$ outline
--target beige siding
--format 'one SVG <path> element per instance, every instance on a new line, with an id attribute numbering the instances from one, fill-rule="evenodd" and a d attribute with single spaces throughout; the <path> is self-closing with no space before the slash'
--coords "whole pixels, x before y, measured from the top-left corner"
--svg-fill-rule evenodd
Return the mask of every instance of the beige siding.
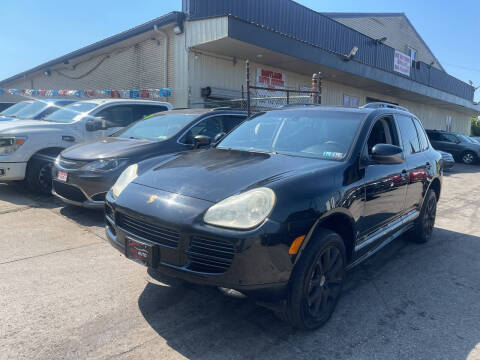
<path id="1" fill-rule="evenodd" d="M 45 76 L 42 71 L 30 75 L 24 79 L 3 86 L 7 88 L 63 89 L 126 89 L 137 88 L 142 89 L 170 87 L 175 83 L 174 74 L 172 63 L 175 63 L 175 39 L 172 31 L 168 31 L 168 37 L 169 69 L 166 69 L 167 65 L 165 50 L 166 39 L 165 34 L 152 32 L 148 33 L 116 44 L 87 55 L 70 60 L 68 64 L 60 64 L 50 68 L 51 76 Z M 172 98 L 161 100 L 175 102 L 175 90 Z M 0 101 L 7 101 L 7 96 L 0 97 Z M 168 75 L 167 70 L 173 72 Z"/>
<path id="2" fill-rule="evenodd" d="M 359 97 L 359 105 L 364 105 L 367 97 L 371 97 L 405 106 L 421 120 L 426 129 L 446 129 L 447 116 L 452 116 L 452 130 L 469 135 L 471 117 L 464 114 L 418 103 L 406 101 L 393 97 L 352 87 L 345 86 L 331 81 L 322 81 L 322 103 L 326 105 L 343 106 L 343 94 Z M 229 90 L 241 91 L 242 84 L 245 84 L 245 61 L 239 61 L 234 65 L 232 60 L 207 54 L 196 54 L 190 53 L 189 75 L 191 92 L 189 97 L 191 106 L 202 106 L 204 100 L 200 95 L 200 88 L 208 86 L 217 87 Z M 283 72 L 286 77 L 288 88 L 297 89 L 302 86 L 311 86 L 311 78 L 284 70 L 255 63 L 251 63 L 252 78 L 254 82 L 257 67 Z"/>
<path id="3" fill-rule="evenodd" d="M 209 42 L 223 38 L 228 36 L 228 16 L 214 18 L 185 22 L 185 33 L 187 33 L 187 42 L 186 44 L 187 48 L 193 47 L 197 45 Z"/>
<path id="4" fill-rule="evenodd" d="M 374 17 L 361 16 L 357 17 L 334 17 L 335 20 L 366 35 L 375 39 L 379 39 L 383 37 L 387 37 L 385 44 L 405 53 L 408 54 L 408 45 L 417 51 L 417 60 L 421 61 L 428 64 L 436 60 L 434 56 L 422 40 L 418 36 L 416 32 L 410 25 L 404 16 L 376 16 Z M 441 70 L 441 67 L 435 62 L 433 66 Z"/>

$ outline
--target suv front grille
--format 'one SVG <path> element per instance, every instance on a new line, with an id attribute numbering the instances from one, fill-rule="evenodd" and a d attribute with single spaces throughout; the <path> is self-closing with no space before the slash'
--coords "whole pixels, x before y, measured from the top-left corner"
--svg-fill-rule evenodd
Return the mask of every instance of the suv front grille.
<path id="1" fill-rule="evenodd" d="M 190 270 L 208 273 L 223 273 L 231 266 L 235 252 L 235 248 L 233 244 L 227 241 L 198 236 L 194 236 L 186 253 L 188 256 L 190 263 L 188 267 Z"/>
<path id="2" fill-rule="evenodd" d="M 174 248 L 178 246 L 180 234 L 174 230 L 168 229 L 147 223 L 141 220 L 136 219 L 121 213 L 117 213 L 117 217 L 116 220 L 117 226 L 125 230 L 134 235 L 149 241 Z"/>
<path id="3" fill-rule="evenodd" d="M 58 164 L 61 168 L 69 170 L 74 170 L 79 169 L 84 166 L 89 162 L 87 161 L 83 161 L 67 159 L 62 157 L 59 158 Z"/>
<path id="4" fill-rule="evenodd" d="M 55 192 L 62 197 L 66 199 L 82 203 L 86 201 L 87 199 L 86 197 L 81 190 L 73 186 L 63 183 L 57 181 L 53 181 L 53 187 Z"/>

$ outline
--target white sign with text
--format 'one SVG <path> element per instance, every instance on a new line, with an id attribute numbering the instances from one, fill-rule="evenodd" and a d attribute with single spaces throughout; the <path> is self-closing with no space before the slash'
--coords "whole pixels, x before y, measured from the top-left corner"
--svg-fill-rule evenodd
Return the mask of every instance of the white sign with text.
<path id="1" fill-rule="evenodd" d="M 410 56 L 404 53 L 397 50 L 395 50 L 394 61 L 394 71 L 395 71 L 407 76 L 410 76 L 411 63 L 411 59 Z"/>

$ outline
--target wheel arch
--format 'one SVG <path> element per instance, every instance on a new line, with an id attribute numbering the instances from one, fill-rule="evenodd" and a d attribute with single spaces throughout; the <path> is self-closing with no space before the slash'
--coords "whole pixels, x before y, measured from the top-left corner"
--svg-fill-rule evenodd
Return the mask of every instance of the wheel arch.
<path id="1" fill-rule="evenodd" d="M 434 178 L 430 184 L 430 185 L 428 189 L 429 190 L 431 189 L 436 192 L 435 193 L 437 198 L 437 202 L 440 198 L 441 190 L 441 180 L 440 182 L 439 178 Z M 425 197 L 428 192 L 429 191 L 427 191 L 425 194 Z"/>
<path id="2" fill-rule="evenodd" d="M 325 214 L 316 221 L 309 231 L 304 242 L 303 242 L 299 252 L 295 260 L 296 264 L 301 257 L 303 252 L 311 241 L 313 241 L 316 231 L 321 228 L 333 231 L 339 234 L 343 241 L 345 246 L 347 257 L 347 264 L 353 258 L 353 254 L 356 235 L 356 229 L 355 222 L 352 216 L 345 210 L 336 209 Z"/>
<path id="3" fill-rule="evenodd" d="M 52 147 L 47 147 L 39 150 L 32 154 L 29 159 L 28 162 L 27 166 L 33 161 L 39 159 L 49 160 L 53 160 L 53 162 L 58 155 L 59 153 L 65 149 L 65 148 L 57 146 L 50 146 Z"/>

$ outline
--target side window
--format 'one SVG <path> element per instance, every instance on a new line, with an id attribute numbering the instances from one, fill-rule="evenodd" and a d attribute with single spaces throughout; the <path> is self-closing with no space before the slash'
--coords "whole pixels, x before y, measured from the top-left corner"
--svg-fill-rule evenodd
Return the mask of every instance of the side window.
<path id="1" fill-rule="evenodd" d="M 442 142 L 443 141 L 454 143 L 457 143 L 458 140 L 457 139 L 454 135 L 448 134 L 441 134 L 442 138 Z"/>
<path id="2" fill-rule="evenodd" d="M 367 146 L 368 154 L 370 155 L 374 146 L 378 144 L 386 144 L 399 145 L 399 141 L 395 125 L 391 117 L 383 117 L 385 118 L 378 119 L 373 126 L 367 141 Z"/>
<path id="3" fill-rule="evenodd" d="M 234 115 L 225 115 L 221 117 L 221 120 L 223 132 L 228 133 L 234 128 L 241 123 L 246 119 L 246 116 Z"/>
<path id="4" fill-rule="evenodd" d="M 218 133 L 224 132 L 221 120 L 221 117 L 210 117 L 203 120 L 198 123 L 191 128 L 180 140 L 181 143 L 192 145 L 194 142 L 194 137 L 198 135 L 204 135 L 208 136 L 213 140 Z"/>
<path id="5" fill-rule="evenodd" d="M 420 146 L 420 150 L 423 151 L 427 150 L 429 146 L 428 140 L 424 130 L 423 127 L 418 119 L 414 118 L 413 120 L 418 134 Z"/>
<path id="6" fill-rule="evenodd" d="M 51 106 L 47 108 L 38 115 L 37 114 L 36 119 L 40 120 L 45 118 L 52 113 L 59 109 L 59 108 L 55 106 Z"/>
<path id="7" fill-rule="evenodd" d="M 168 109 L 164 106 L 148 105 L 139 105 L 135 106 L 135 111 L 134 120 L 136 121 L 142 119 L 146 116 L 159 112 L 165 111 Z"/>
<path id="8" fill-rule="evenodd" d="M 404 151 L 408 154 L 412 154 L 415 153 L 420 152 L 420 145 L 418 135 L 412 119 L 411 117 L 402 115 L 397 115 L 396 117 L 397 121 L 400 131 Z"/>
<path id="9" fill-rule="evenodd" d="M 108 128 L 115 127 L 123 127 L 127 126 L 133 122 L 134 122 L 134 113 L 133 109 L 131 105 L 120 105 L 116 106 L 113 106 L 106 109 L 100 111 L 96 116 L 105 120 L 106 120 Z"/>
<path id="10" fill-rule="evenodd" d="M 436 132 L 427 132 L 428 138 L 429 136 L 430 141 L 442 141 L 440 134 Z"/>

